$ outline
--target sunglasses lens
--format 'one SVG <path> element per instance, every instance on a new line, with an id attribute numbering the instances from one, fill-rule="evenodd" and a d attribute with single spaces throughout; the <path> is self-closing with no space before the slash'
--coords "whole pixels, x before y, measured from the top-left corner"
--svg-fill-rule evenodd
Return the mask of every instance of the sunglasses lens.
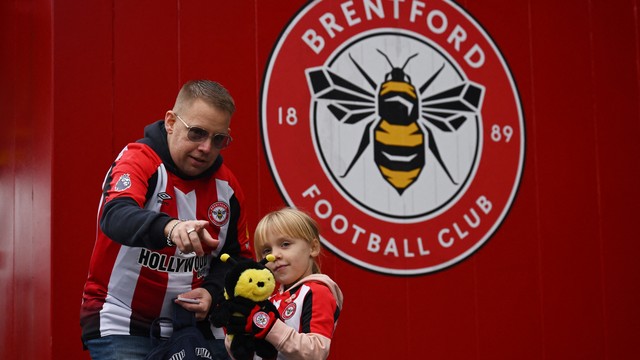
<path id="1" fill-rule="evenodd" d="M 231 137 L 228 135 L 220 134 L 216 134 L 213 138 L 213 143 L 215 147 L 219 149 L 223 149 L 227 147 L 231 142 Z"/>
<path id="2" fill-rule="evenodd" d="M 200 142 L 207 138 L 209 136 L 208 132 L 203 129 L 196 127 L 191 127 L 188 132 L 188 139 L 194 142 Z"/>

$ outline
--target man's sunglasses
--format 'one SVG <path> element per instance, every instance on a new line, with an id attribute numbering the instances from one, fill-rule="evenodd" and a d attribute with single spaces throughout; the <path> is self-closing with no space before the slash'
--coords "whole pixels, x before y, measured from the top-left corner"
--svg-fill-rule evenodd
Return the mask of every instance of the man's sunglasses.
<path id="1" fill-rule="evenodd" d="M 177 113 L 174 113 L 179 120 L 187 127 L 188 131 L 187 136 L 190 141 L 198 143 L 202 142 L 211 137 L 214 148 L 215 147 L 218 149 L 223 149 L 229 146 L 232 141 L 232 137 L 228 134 L 217 133 L 212 135 L 207 131 L 199 127 L 195 126 L 191 126 L 186 123 Z"/>

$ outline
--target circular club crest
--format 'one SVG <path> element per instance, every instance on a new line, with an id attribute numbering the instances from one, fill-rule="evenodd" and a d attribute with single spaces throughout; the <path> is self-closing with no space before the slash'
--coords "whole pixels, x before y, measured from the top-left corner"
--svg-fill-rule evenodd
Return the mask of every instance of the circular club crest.
<path id="1" fill-rule="evenodd" d="M 258 327 L 262 329 L 266 328 L 269 322 L 270 318 L 268 314 L 262 311 L 260 311 L 253 315 L 253 323 Z"/>
<path id="2" fill-rule="evenodd" d="M 292 318 L 296 311 L 297 306 L 296 303 L 292 302 L 293 303 L 288 304 L 282 312 L 281 317 L 285 320 Z"/>
<path id="3" fill-rule="evenodd" d="M 223 226 L 228 222 L 229 218 L 229 205 L 224 202 L 219 201 L 214 203 L 210 206 L 208 211 L 209 219 L 213 224 L 219 227 Z"/>
<path id="4" fill-rule="evenodd" d="M 523 168 L 525 143 L 524 121 L 516 87 L 506 63 L 493 41 L 477 22 L 454 2 L 434 1 L 427 6 L 418 2 L 363 1 L 348 2 L 312 1 L 299 11 L 280 36 L 268 61 L 261 97 L 261 126 L 263 142 L 273 176 L 286 202 L 313 213 L 323 229 L 322 240 L 327 247 L 346 260 L 373 271 L 398 275 L 412 275 L 430 273 L 455 264 L 472 254 L 493 235 L 507 214 L 516 194 Z"/>

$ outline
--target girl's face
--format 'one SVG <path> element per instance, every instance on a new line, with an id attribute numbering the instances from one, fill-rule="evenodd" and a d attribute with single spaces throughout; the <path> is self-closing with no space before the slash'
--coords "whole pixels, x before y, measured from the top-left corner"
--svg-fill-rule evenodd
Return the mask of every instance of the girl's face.
<path id="1" fill-rule="evenodd" d="M 306 239 L 291 238 L 282 234 L 276 233 L 270 229 L 267 233 L 264 246 L 262 257 L 271 254 L 275 256 L 275 261 L 267 263 L 267 267 L 273 272 L 276 280 L 286 288 L 292 285 L 302 278 L 312 274 L 314 259 L 319 253 L 318 239 L 314 239 L 313 246 Z"/>

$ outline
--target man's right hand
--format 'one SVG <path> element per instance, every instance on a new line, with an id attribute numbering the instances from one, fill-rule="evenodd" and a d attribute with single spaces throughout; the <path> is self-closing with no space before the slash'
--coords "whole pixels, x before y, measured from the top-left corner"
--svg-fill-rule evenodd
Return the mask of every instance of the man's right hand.
<path id="1" fill-rule="evenodd" d="M 213 238 L 206 229 L 209 224 L 209 222 L 205 220 L 187 220 L 181 221 L 177 220 L 173 220 L 168 222 L 165 228 L 165 233 L 170 234 L 170 239 L 178 248 L 182 252 L 186 254 L 195 252 L 197 256 L 203 256 L 204 254 L 203 243 L 215 250 L 219 244 L 219 240 Z"/>

